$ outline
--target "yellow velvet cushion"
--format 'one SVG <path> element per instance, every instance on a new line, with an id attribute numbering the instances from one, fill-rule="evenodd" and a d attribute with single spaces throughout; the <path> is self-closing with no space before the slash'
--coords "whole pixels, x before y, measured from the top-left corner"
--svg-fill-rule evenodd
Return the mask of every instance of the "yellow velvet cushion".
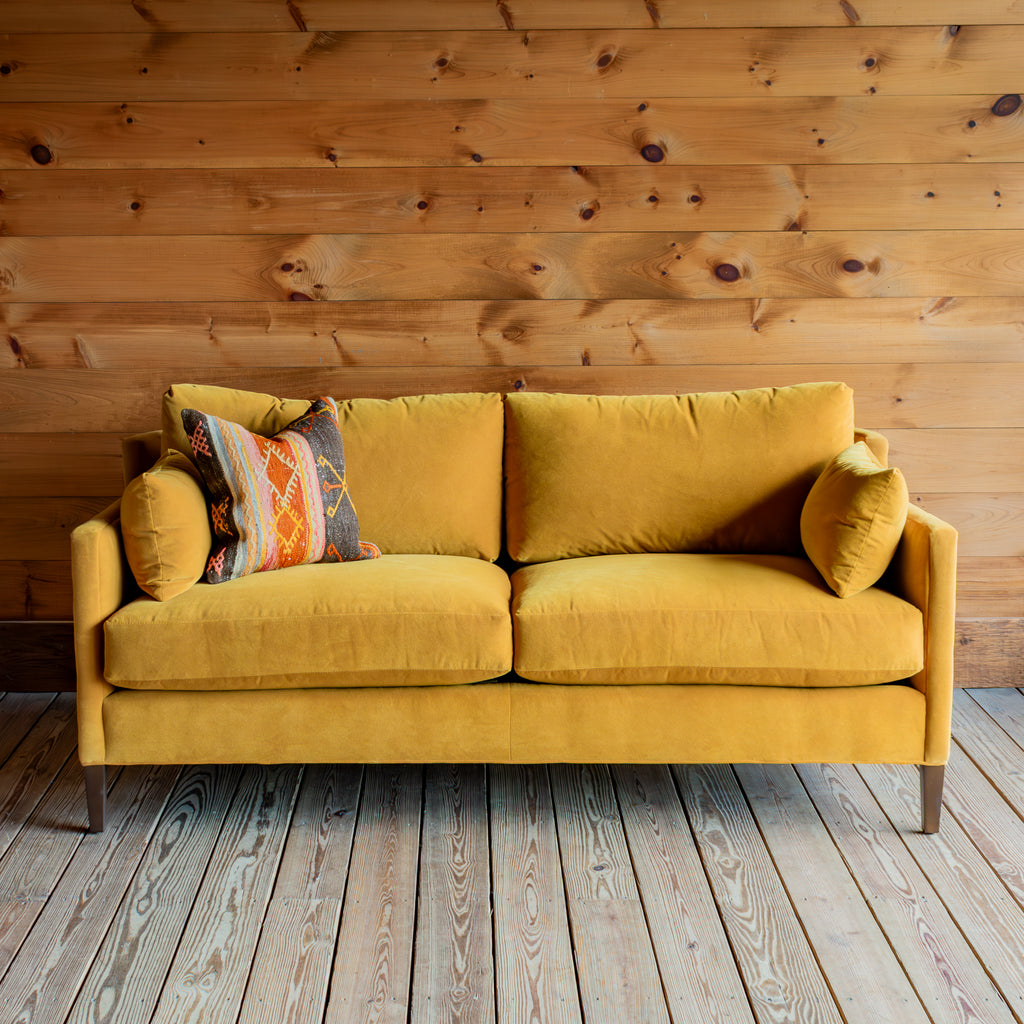
<path id="1" fill-rule="evenodd" d="M 501 395 L 472 393 L 416 396 L 386 400 L 356 398 L 337 402 L 349 483 L 356 500 L 362 534 L 371 537 L 384 553 L 449 554 L 496 560 L 501 548 L 502 469 L 504 414 Z M 216 387 L 185 384 L 171 387 L 163 398 L 163 446 L 188 445 L 181 423 L 181 409 L 192 408 L 235 422 L 255 433 L 270 437 L 309 409 L 309 402 Z"/>
<path id="2" fill-rule="evenodd" d="M 197 470 L 185 455 L 173 450 L 167 452 L 150 470 L 141 474 L 127 485 L 121 503 L 121 528 L 126 558 L 139 586 L 145 593 L 159 601 L 165 601 L 184 592 L 202 576 L 211 547 L 211 534 L 206 501 Z"/>
<path id="3" fill-rule="evenodd" d="M 432 685 L 475 682 L 502 675 L 511 668 L 510 578 L 498 567 L 480 559 L 430 555 L 387 555 L 375 560 L 299 565 L 282 572 L 256 573 L 213 586 L 203 583 L 165 604 L 139 599 L 120 608 L 104 622 L 105 677 L 120 687 L 147 689 L 212 690 L 359 686 Z"/>
<path id="4" fill-rule="evenodd" d="M 340 428 L 344 439 L 349 480 L 356 499 L 362 531 L 385 552 L 459 555 L 494 561 L 501 551 L 502 469 L 504 414 L 502 399 L 498 394 L 472 393 L 416 396 L 389 400 L 353 399 L 338 402 Z"/>
<path id="5" fill-rule="evenodd" d="M 240 425 L 246 429 L 266 437 L 271 437 L 307 412 L 311 404 L 309 400 L 282 399 L 269 395 L 208 385 L 175 384 L 163 395 L 161 412 L 162 450 L 172 449 L 191 454 L 191 448 L 180 416 L 184 409 L 191 408 Z"/>
<path id="6" fill-rule="evenodd" d="M 923 666 L 923 622 L 920 610 L 892 594 L 873 587 L 846 601 L 838 602 L 807 559 L 776 555 L 632 554 L 580 558 L 527 566 L 512 574 L 516 672 L 528 680 L 559 683 L 712 683 L 799 687 L 868 685 L 906 679 Z"/>
<path id="7" fill-rule="evenodd" d="M 506 521 L 509 553 L 519 562 L 536 562 L 579 556 L 628 552 L 719 551 L 800 554 L 799 513 L 812 484 L 832 455 L 853 442 L 852 390 L 840 383 L 820 383 L 781 388 L 678 396 L 587 396 L 523 393 L 507 395 L 506 452 Z"/>
<path id="8" fill-rule="evenodd" d="M 890 563 L 906 523 L 908 504 L 907 485 L 899 469 L 881 467 L 864 442 L 858 442 L 841 452 L 829 462 L 811 489 L 803 508 L 800 521 L 801 537 L 808 556 L 838 597 L 846 598 L 858 594 L 878 581 Z"/>

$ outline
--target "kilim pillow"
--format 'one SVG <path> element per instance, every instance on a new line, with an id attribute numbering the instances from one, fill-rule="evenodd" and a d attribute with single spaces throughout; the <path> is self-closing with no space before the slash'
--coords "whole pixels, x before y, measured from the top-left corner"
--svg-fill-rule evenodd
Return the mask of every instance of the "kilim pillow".
<path id="1" fill-rule="evenodd" d="M 348 561 L 380 556 L 376 546 L 359 542 L 357 516 L 348 491 L 336 403 L 331 398 L 320 398 L 311 405 L 308 412 L 268 439 L 231 422 L 193 409 L 184 409 L 181 414 L 188 440 L 210 496 L 213 546 L 206 570 L 207 582 L 216 583 L 257 572 L 312 562 Z"/>
<path id="2" fill-rule="evenodd" d="M 823 470 L 807 497 L 800 518 L 801 536 L 807 555 L 832 590 L 841 598 L 852 597 L 876 583 L 888 567 L 901 537 L 908 513 L 908 488 L 899 469 L 881 467 L 864 442 L 858 442 L 836 455 Z"/>

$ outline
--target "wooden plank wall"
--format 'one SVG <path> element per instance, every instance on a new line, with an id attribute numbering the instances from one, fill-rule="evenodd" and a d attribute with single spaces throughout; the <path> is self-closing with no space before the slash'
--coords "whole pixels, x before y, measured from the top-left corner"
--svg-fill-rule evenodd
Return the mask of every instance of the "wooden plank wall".
<path id="1" fill-rule="evenodd" d="M 0 612 L 4 649 L 25 655 L 25 620 L 49 623 L 38 634 L 45 650 L 61 651 L 59 621 L 69 618 L 68 530 L 120 490 L 119 436 L 157 424 L 158 396 L 172 381 L 197 380 L 290 394 L 389 395 L 439 390 L 540 389 L 614 393 L 692 391 L 843 378 L 856 388 L 860 424 L 885 431 L 918 501 L 961 528 L 959 682 L 976 685 L 1024 683 L 1024 108 L 1024 8 L 1018 0 L 770 0 L 288 0 L 40 0 L 0 4 Z"/>

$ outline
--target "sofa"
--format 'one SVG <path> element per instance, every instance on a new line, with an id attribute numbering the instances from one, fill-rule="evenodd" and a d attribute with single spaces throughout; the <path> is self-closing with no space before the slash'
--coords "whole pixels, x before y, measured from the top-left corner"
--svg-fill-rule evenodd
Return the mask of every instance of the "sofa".
<path id="1" fill-rule="evenodd" d="M 393 399 L 291 399 L 209 386 L 175 384 L 162 398 L 161 429 L 125 439 L 125 495 L 72 533 L 72 562 L 80 759 L 85 769 L 90 830 L 104 829 L 106 765 L 317 762 L 898 763 L 920 765 L 923 831 L 937 831 L 951 719 L 956 541 L 954 529 L 911 503 L 901 471 L 888 467 L 885 437 L 854 426 L 853 392 L 842 383 L 816 382 L 785 387 L 674 396 L 604 396 L 537 393 L 422 395 Z"/>

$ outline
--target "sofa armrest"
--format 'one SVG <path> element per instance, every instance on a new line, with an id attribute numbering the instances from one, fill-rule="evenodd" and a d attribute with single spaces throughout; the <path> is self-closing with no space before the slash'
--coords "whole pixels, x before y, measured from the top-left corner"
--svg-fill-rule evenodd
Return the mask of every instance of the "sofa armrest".
<path id="1" fill-rule="evenodd" d="M 953 656 L 954 650 L 957 532 L 953 527 L 911 503 L 904 532 L 891 566 L 888 579 L 894 591 L 921 610 L 924 617 L 925 654 L 924 669 L 910 680 L 926 696 L 926 711 L 924 764 L 942 764 L 948 759 L 953 688 Z"/>
<path id="2" fill-rule="evenodd" d="M 77 706 L 80 759 L 84 765 L 104 764 L 105 747 L 101 708 L 104 698 L 114 689 L 104 678 L 103 625 L 106 619 L 124 603 L 131 580 L 124 558 L 119 523 L 120 499 L 77 528 L 71 534 L 71 558 L 73 597 L 74 641 L 77 681 Z"/>

